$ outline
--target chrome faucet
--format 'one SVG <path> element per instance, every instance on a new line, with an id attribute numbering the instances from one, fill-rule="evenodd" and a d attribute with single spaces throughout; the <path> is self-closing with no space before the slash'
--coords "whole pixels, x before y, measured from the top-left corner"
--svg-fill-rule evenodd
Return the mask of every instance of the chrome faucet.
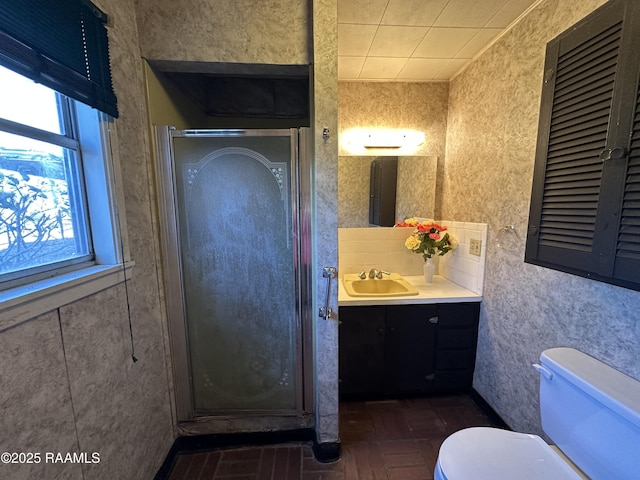
<path id="1" fill-rule="evenodd" d="M 369 272 L 369 278 L 373 279 L 374 277 L 378 279 L 382 279 L 383 274 L 390 275 L 390 272 L 383 270 L 378 270 L 374 268 L 372 268 Z"/>

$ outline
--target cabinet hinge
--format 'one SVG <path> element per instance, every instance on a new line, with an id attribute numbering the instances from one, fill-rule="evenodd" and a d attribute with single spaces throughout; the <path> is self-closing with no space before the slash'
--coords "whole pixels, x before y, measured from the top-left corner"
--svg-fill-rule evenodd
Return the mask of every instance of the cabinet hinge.
<path id="1" fill-rule="evenodd" d="M 437 324 L 439 320 L 438 316 L 433 316 L 428 319 L 429 322 L 433 324 Z"/>
<path id="2" fill-rule="evenodd" d="M 549 69 L 544 72 L 544 84 L 546 85 L 552 81 L 555 77 L 555 69 L 551 69 L 553 68 Z"/>

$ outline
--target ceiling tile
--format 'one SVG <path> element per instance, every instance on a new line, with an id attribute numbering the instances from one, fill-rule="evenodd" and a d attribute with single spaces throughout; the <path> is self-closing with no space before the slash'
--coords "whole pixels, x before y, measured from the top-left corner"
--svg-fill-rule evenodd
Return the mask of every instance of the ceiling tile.
<path id="1" fill-rule="evenodd" d="M 395 58 L 373 57 L 367 57 L 360 74 L 360 79 L 369 79 L 373 80 L 386 79 L 395 79 L 407 60 L 406 58 Z"/>
<path id="2" fill-rule="evenodd" d="M 351 80 L 358 79 L 363 65 L 365 61 L 366 57 L 362 56 L 360 57 L 356 57 L 340 56 L 338 59 L 338 80 Z"/>
<path id="3" fill-rule="evenodd" d="M 443 81 L 449 79 L 463 68 L 470 59 L 474 58 L 497 38 L 508 27 L 526 11 L 542 0 L 337 0 L 338 18 L 338 79 L 351 79 L 379 81 Z"/>
<path id="4" fill-rule="evenodd" d="M 369 52 L 369 56 L 394 57 L 409 57 L 423 38 L 429 29 L 425 27 L 384 26 L 380 26 L 375 36 Z"/>
<path id="5" fill-rule="evenodd" d="M 453 58 L 477 33 L 479 29 L 469 28 L 431 28 L 414 52 L 412 57 L 433 58 Z"/>
<path id="6" fill-rule="evenodd" d="M 378 27 L 374 25 L 364 25 L 338 24 L 338 55 L 357 56 L 366 56 L 374 39 Z"/>
<path id="7" fill-rule="evenodd" d="M 390 0 L 383 17 L 381 24 L 386 25 L 418 26 L 431 26 L 435 20 L 439 15 L 449 0 Z"/>
<path id="8" fill-rule="evenodd" d="M 450 59 L 446 65 L 440 70 L 434 78 L 434 80 L 442 81 L 446 81 L 450 79 L 455 74 L 462 69 L 462 68 L 471 61 L 468 59 Z"/>
<path id="9" fill-rule="evenodd" d="M 338 14 L 338 19 L 339 23 L 372 24 L 379 24 L 387 6 L 388 0 L 338 0 L 337 4 Z"/>
<path id="10" fill-rule="evenodd" d="M 449 60 L 445 59 L 427 59 L 411 58 L 406 63 L 398 75 L 396 79 L 408 81 L 424 81 L 433 80 L 441 69 L 446 66 Z"/>
<path id="11" fill-rule="evenodd" d="M 480 29 L 477 33 L 455 56 L 455 58 L 473 58 L 478 53 L 498 35 L 503 31 L 500 29 Z"/>
<path id="12" fill-rule="evenodd" d="M 507 0 L 450 0 L 440 15 L 434 23 L 434 26 L 447 27 L 483 27 L 507 2 Z"/>
<path id="13" fill-rule="evenodd" d="M 488 21 L 485 27 L 496 28 L 505 28 L 511 24 L 515 20 L 535 2 L 535 0 L 509 0 L 505 6 L 497 12 L 495 16 Z"/>

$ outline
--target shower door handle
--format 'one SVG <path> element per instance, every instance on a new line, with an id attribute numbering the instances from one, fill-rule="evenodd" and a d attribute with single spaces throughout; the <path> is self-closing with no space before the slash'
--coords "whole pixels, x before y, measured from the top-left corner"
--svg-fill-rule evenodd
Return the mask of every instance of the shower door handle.
<path id="1" fill-rule="evenodd" d="M 319 308 L 319 316 L 325 320 L 330 319 L 333 312 L 331 307 L 329 305 L 330 301 L 331 287 L 332 279 L 337 277 L 337 269 L 334 267 L 323 267 L 323 271 L 322 276 L 328 280 L 325 301 L 325 305 Z"/>

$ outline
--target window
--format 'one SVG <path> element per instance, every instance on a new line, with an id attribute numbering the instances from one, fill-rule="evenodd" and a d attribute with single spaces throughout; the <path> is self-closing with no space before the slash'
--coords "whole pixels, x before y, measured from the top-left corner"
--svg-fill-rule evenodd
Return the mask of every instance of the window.
<path id="1" fill-rule="evenodd" d="M 640 290 L 640 115 L 639 88 L 640 56 L 637 46 L 640 42 L 640 4 L 634 0 L 612 0 L 548 44 L 546 57 L 537 150 L 525 258 L 527 262 L 633 289 Z"/>
<path id="2" fill-rule="evenodd" d="M 0 188 L 0 284 L 5 285 L 16 278 L 27 278 L 32 275 L 55 270 L 74 264 L 93 260 L 93 254 L 82 171 L 82 158 L 76 125 L 75 102 L 46 87 L 37 84 L 7 69 L 0 67 Z"/>
<path id="3" fill-rule="evenodd" d="M 115 142 L 113 120 L 107 115 L 4 68 L 0 67 L 0 165 L 0 331 L 11 326 L 115 284 L 130 276 L 133 262 L 126 261 L 126 223 L 118 213 L 117 205 L 123 201 L 119 190 L 118 157 L 111 152 L 110 144 Z"/>
<path id="4" fill-rule="evenodd" d="M 69 0 L 54 2 L 47 0 L 0 0 L 0 123 L 0 331 L 120 282 L 129 277 L 133 263 L 127 261 L 125 220 L 118 213 L 117 206 L 120 202 L 118 159 L 110 147 L 116 144 L 114 119 L 118 117 L 117 101 L 111 79 L 107 24 L 108 16 L 88 0 Z"/>
<path id="5" fill-rule="evenodd" d="M 106 265 L 122 270 L 122 253 L 123 219 L 118 217 L 117 160 L 109 150 L 109 141 L 112 135 L 110 118 L 105 114 L 32 81 L 7 69 L 0 67 L 0 146 L 0 292 L 28 284 L 33 291 L 33 282 L 53 277 L 62 277 L 66 274 L 85 270 L 93 264 L 103 271 Z"/>

